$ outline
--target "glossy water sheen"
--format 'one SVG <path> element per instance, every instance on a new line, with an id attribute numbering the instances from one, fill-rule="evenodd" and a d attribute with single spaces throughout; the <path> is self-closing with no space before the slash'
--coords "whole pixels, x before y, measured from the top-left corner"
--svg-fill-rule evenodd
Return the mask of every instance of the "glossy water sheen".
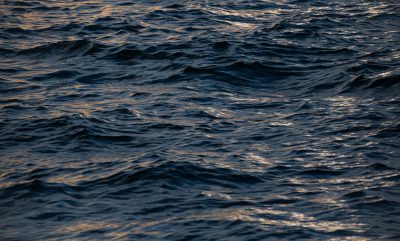
<path id="1" fill-rule="evenodd" d="M 400 239 L 400 155 L 399 151 L 400 5 L 399 1 L 274 1 L 270 0 L 190 1 L 121 0 L 51 1 L 5 0 L 0 3 L 0 234 L 1 240 L 62 240 L 67 239 L 170 240 L 359 239 Z"/>

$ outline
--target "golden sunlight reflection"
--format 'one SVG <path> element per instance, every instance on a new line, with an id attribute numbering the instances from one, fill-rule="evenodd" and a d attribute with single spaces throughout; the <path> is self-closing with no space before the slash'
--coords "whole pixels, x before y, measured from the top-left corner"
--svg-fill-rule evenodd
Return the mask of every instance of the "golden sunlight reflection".
<path id="1" fill-rule="evenodd" d="M 336 96 L 338 97 L 331 97 L 326 99 L 326 100 L 331 101 L 331 105 L 334 107 L 350 107 L 354 108 L 356 105 L 356 101 L 358 100 L 354 97 Z"/>
<path id="2" fill-rule="evenodd" d="M 268 230 L 275 227 L 284 228 L 307 228 L 318 232 L 322 232 L 351 231 L 360 233 L 365 231 L 366 226 L 356 221 L 353 217 L 349 217 L 346 221 L 342 222 L 336 221 L 325 221 L 317 220 L 313 217 L 299 212 L 293 212 L 270 208 L 229 208 L 222 210 L 215 210 L 205 211 L 201 213 L 195 214 L 192 218 L 197 220 L 202 219 L 224 220 L 235 221 L 249 222 L 261 229 Z M 267 218 L 268 215 L 277 215 L 288 216 L 291 218 L 287 219 Z"/>
<path id="3" fill-rule="evenodd" d="M 61 227 L 58 231 L 66 233 L 73 233 L 87 231 L 94 231 L 102 229 L 112 229 L 121 228 L 121 226 L 117 224 L 108 222 L 100 221 L 87 222 L 79 221 L 80 222 L 73 223 L 70 225 Z"/>
<path id="4" fill-rule="evenodd" d="M 203 195 L 209 198 L 213 198 L 225 200 L 230 200 L 232 199 L 231 195 L 226 194 L 214 191 L 203 191 L 202 194 Z"/>
<path id="5" fill-rule="evenodd" d="M 103 221 L 95 221 L 89 222 L 81 221 L 75 222 L 71 224 L 60 227 L 56 232 L 67 233 L 65 234 L 84 232 L 108 231 L 106 237 L 114 239 L 115 238 L 126 238 L 130 235 L 139 235 L 156 236 L 160 235 L 160 231 L 150 230 L 146 230 L 147 228 L 159 225 L 161 223 L 167 221 L 165 220 L 161 221 L 133 221 L 128 224 L 120 224 L 111 222 Z"/>
<path id="6" fill-rule="evenodd" d="M 260 165 L 261 166 L 251 168 L 252 171 L 257 172 L 265 172 L 265 169 L 263 168 L 273 167 L 277 162 L 271 158 L 268 158 L 268 159 L 254 153 L 246 153 L 244 159 L 246 162 L 246 163 L 250 165 L 251 163 Z"/>
<path id="7" fill-rule="evenodd" d="M 234 115 L 235 114 L 231 111 L 227 109 L 218 109 L 211 107 L 199 106 L 197 106 L 194 108 L 202 110 L 207 113 L 211 115 L 212 116 L 221 118 L 232 118 Z"/>
<path id="8" fill-rule="evenodd" d="M 232 10 L 224 9 L 216 7 L 207 6 L 205 9 L 209 12 L 220 18 L 223 17 L 220 21 L 227 23 L 230 25 L 229 27 L 225 26 L 221 31 L 231 30 L 229 31 L 242 30 L 254 30 L 264 25 L 257 24 L 256 21 L 264 21 L 268 20 L 272 24 L 280 15 L 284 13 L 284 10 L 280 8 L 271 9 L 253 10 L 244 10 L 238 9 Z"/>

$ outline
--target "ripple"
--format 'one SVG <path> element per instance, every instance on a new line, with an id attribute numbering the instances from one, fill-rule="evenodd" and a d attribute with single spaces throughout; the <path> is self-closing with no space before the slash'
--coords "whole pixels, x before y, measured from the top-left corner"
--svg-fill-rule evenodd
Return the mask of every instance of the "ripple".
<path id="1" fill-rule="evenodd" d="M 95 44 L 88 40 L 82 39 L 83 40 L 68 41 L 64 41 L 42 45 L 35 47 L 19 51 L 19 55 L 25 55 L 29 56 L 36 57 L 63 58 L 73 57 L 78 56 L 82 56 L 86 54 L 89 54 L 97 52 L 101 50 L 103 46 Z"/>
<path id="2" fill-rule="evenodd" d="M 353 240 L 398 239 L 399 171 L 399 43 L 399 6 L 395 2 L 301 1 L 175 1 L 8 1 L 0 3 L 0 231 L 0 237 L 5 240 L 93 239 L 166 240 L 259 240 L 268 239 Z"/>

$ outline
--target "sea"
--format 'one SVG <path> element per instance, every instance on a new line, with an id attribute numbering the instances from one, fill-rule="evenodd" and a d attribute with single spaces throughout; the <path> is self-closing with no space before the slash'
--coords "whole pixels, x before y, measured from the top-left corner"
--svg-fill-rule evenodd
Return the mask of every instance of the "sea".
<path id="1" fill-rule="evenodd" d="M 0 241 L 39 240 L 239 240 L 400 240 L 400 0 L 209 0 L 1 0 L 0 5 Z"/>

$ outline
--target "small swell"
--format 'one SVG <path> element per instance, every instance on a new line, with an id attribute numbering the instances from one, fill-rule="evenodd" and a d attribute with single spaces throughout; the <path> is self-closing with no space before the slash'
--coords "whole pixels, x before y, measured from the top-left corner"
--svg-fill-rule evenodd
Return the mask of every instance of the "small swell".
<path id="1" fill-rule="evenodd" d="M 344 87 L 342 87 L 343 93 L 354 91 L 361 86 L 364 86 L 368 84 L 367 81 L 363 75 L 359 75 L 352 78 L 351 79 L 344 83 Z"/>
<path id="2" fill-rule="evenodd" d="M 380 87 L 384 88 L 388 88 L 394 86 L 392 85 L 399 84 L 400 82 L 400 73 L 398 72 L 391 72 L 389 73 L 372 78 L 372 79 L 368 86 L 366 87 L 367 89 Z"/>
<path id="3" fill-rule="evenodd" d="M 77 71 L 71 70 L 59 70 L 50 73 L 38 76 L 32 77 L 31 80 L 34 81 L 42 81 L 52 79 L 60 79 L 71 78 L 80 75 L 81 73 Z"/>
<path id="4" fill-rule="evenodd" d="M 193 80 L 206 78 L 207 80 L 224 82 L 233 85 L 255 87 L 266 86 L 273 81 L 286 79 L 295 76 L 300 76 L 304 74 L 301 72 L 282 67 L 277 67 L 264 64 L 260 62 L 249 62 L 239 61 L 226 65 L 216 65 L 200 67 L 190 66 L 185 67 L 180 74 L 173 75 L 162 81 L 151 82 L 153 83 L 164 82 L 175 82 L 181 80 L 186 80 L 191 79 Z"/>
<path id="5" fill-rule="evenodd" d="M 104 45 L 96 44 L 86 39 L 81 40 L 67 41 L 55 42 L 57 43 L 51 43 L 31 48 L 22 50 L 17 53 L 20 55 L 25 55 L 39 57 L 45 57 L 62 58 L 78 56 L 82 56 L 86 54 L 91 54 L 99 52 L 104 48 Z"/>
<path id="6" fill-rule="evenodd" d="M 9 131 L 2 133 L 0 140 L 3 141 L 18 143 L 29 142 L 33 145 L 39 140 L 43 143 L 47 143 L 50 145 L 59 146 L 56 149 L 61 151 L 69 145 L 73 144 L 82 146 L 105 145 L 112 143 L 117 144 L 127 144 L 135 140 L 135 137 L 122 131 L 112 129 L 106 127 L 103 121 L 95 118 L 84 118 L 77 115 L 68 116 L 63 116 L 57 117 L 50 119 L 37 119 L 31 122 L 9 127 Z"/>
<path id="7" fill-rule="evenodd" d="M 131 60 L 131 59 L 140 57 L 144 54 L 143 53 L 142 51 L 131 46 L 127 46 L 129 47 L 120 48 L 114 49 L 116 50 L 111 50 L 109 54 L 104 57 L 104 58 L 122 61 Z"/>
<path id="8" fill-rule="evenodd" d="M 398 72 L 392 71 L 388 72 L 371 77 L 367 77 L 363 74 L 359 74 L 359 75 L 353 77 L 349 80 L 344 83 L 341 93 L 346 93 L 366 90 L 371 89 L 377 89 L 375 90 L 393 88 L 391 87 L 400 83 L 400 75 Z"/>
<path id="9" fill-rule="evenodd" d="M 136 168 L 132 170 L 123 171 L 101 179 L 95 180 L 80 184 L 85 186 L 108 185 L 118 186 L 119 185 L 133 185 L 137 182 L 142 183 L 136 185 L 143 185 L 144 182 L 149 183 L 159 183 L 160 186 L 164 183 L 175 186 L 198 185 L 215 185 L 234 188 L 254 184 L 261 183 L 263 179 L 257 176 L 249 174 L 240 173 L 224 168 L 207 168 L 187 162 L 173 162 L 169 162 L 154 166 L 143 168 Z"/>
<path id="10" fill-rule="evenodd" d="M 0 199 L 4 200 L 8 200 L 11 196 L 13 200 L 24 199 L 40 196 L 55 195 L 64 194 L 75 198 L 79 198 L 80 196 L 78 192 L 81 190 L 80 188 L 61 183 L 52 183 L 43 181 L 36 179 L 22 183 L 16 184 L 0 190 Z"/>
<path id="11" fill-rule="evenodd" d="M 341 175 L 345 173 L 344 171 L 332 170 L 324 169 L 318 168 L 320 169 L 312 169 L 300 172 L 299 174 L 302 175 L 304 175 L 316 178 L 329 177 L 333 176 L 337 176 Z"/>
<path id="12" fill-rule="evenodd" d="M 139 24 L 130 24 L 130 23 L 126 21 L 120 22 L 116 22 L 114 18 L 109 17 L 105 17 L 103 18 L 98 18 L 96 21 L 97 23 L 89 25 L 84 25 L 83 30 L 94 32 L 102 32 L 109 31 L 116 32 L 120 33 L 122 31 L 132 33 L 139 33 L 141 29 L 145 28 Z"/>
<path id="13" fill-rule="evenodd" d="M 273 79 L 282 79 L 287 78 L 293 76 L 301 76 L 303 73 L 296 71 L 292 70 L 286 67 L 281 63 L 282 67 L 278 67 L 267 65 L 257 61 L 255 62 L 248 62 L 241 61 L 234 63 L 223 68 L 226 71 L 231 71 L 236 73 L 240 75 L 245 75 L 245 76 L 258 78 L 261 77 L 269 77 Z M 275 63 L 278 64 L 280 63 Z"/>

